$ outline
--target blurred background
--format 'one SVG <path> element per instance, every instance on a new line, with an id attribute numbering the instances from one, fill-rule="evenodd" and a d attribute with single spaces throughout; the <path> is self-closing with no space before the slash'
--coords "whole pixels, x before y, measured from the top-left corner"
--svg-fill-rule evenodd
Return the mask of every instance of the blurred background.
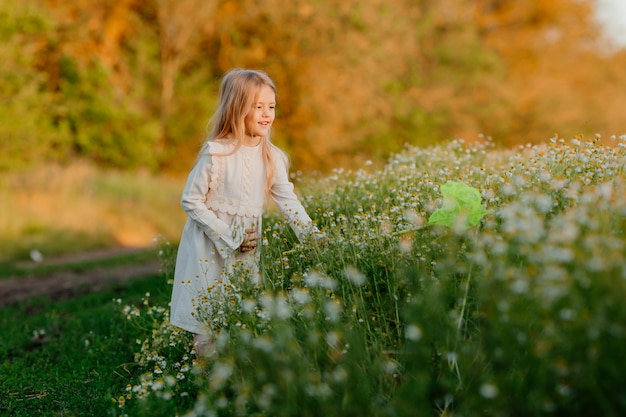
<path id="1" fill-rule="evenodd" d="M 366 160 L 379 162 L 408 143 L 423 146 L 455 138 L 471 141 L 487 135 L 499 146 L 542 142 L 557 134 L 563 137 L 600 135 L 605 138 L 626 133 L 626 1 L 619 0 L 269 0 L 0 0 L 0 260 L 24 258 L 35 248 L 51 255 L 111 245 L 146 246 L 158 233 L 176 240 L 184 221 L 177 199 L 204 136 L 206 124 L 215 107 L 217 86 L 223 73 L 234 66 L 266 70 L 276 82 L 280 98 L 273 140 L 291 155 L 293 171 L 324 173 L 333 168 L 358 168 Z"/>

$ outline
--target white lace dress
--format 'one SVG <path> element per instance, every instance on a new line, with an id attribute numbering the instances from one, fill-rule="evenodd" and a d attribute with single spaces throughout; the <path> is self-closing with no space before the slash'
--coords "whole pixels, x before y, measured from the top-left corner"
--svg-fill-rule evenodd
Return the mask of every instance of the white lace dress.
<path id="1" fill-rule="evenodd" d="M 213 140 L 206 146 L 189 175 L 180 203 L 188 216 L 181 238 L 177 256 L 170 310 L 170 323 L 193 333 L 208 334 L 208 324 L 199 319 L 198 311 L 210 307 L 202 304 L 202 295 L 219 280 L 227 281 L 229 272 L 242 265 L 254 276 L 259 277 L 260 243 L 256 250 L 241 253 L 238 249 L 244 239 L 245 229 L 255 228 L 261 237 L 266 173 L 261 146 L 251 147 L 243 146 L 233 154 L 229 155 L 232 144 Z M 276 166 L 270 194 L 300 240 L 315 227 L 294 192 L 294 186 L 289 180 L 286 158 L 279 150 L 274 150 Z"/>

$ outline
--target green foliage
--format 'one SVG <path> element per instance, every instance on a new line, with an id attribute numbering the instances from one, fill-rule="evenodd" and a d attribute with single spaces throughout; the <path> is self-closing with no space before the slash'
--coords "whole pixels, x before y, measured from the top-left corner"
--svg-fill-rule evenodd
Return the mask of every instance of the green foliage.
<path id="1" fill-rule="evenodd" d="M 53 95 L 45 89 L 47 76 L 36 69 L 37 62 L 34 54 L 38 46 L 38 39 L 49 33 L 51 23 L 50 18 L 43 13 L 20 2 L 1 2 L 0 7 L 0 36 L 3 40 L 0 44 L 0 60 L 3 64 L 0 70 L 0 170 L 20 168 L 28 163 L 50 157 L 57 158 L 63 154 L 57 150 L 64 145 L 66 131 L 57 129 L 49 116 L 50 109 L 53 105 Z"/>
<path id="2" fill-rule="evenodd" d="M 157 124 L 145 115 L 133 110 L 133 102 L 115 91 L 109 84 L 109 74 L 96 62 L 81 70 L 73 59 L 64 55 L 59 62 L 60 74 L 58 102 L 52 117 L 59 125 L 66 126 L 70 133 L 68 139 L 70 147 L 66 150 L 74 154 L 84 156 L 102 165 L 117 168 L 156 167 L 160 158 L 157 143 L 159 137 Z"/>
<path id="3" fill-rule="evenodd" d="M 48 160 L 67 162 L 75 156 L 87 157 L 103 165 L 126 168 L 144 167 L 156 168 L 161 159 L 155 145 L 159 138 L 157 121 L 138 107 L 134 96 L 111 86 L 111 74 L 98 59 L 85 62 L 63 51 L 63 35 L 59 33 L 57 24 L 39 5 L 23 2 L 18 5 L 2 3 L 0 30 L 10 42 L 4 42 L 0 48 L 0 56 L 4 62 L 0 84 L 0 92 L 3 108 L 0 114 L 0 122 L 2 133 L 0 169 L 15 169 Z"/>

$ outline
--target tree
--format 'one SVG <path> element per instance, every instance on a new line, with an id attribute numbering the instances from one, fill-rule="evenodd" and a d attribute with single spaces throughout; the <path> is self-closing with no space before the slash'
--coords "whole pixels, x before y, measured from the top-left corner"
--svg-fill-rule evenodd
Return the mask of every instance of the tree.
<path id="1" fill-rule="evenodd" d="M 495 0 L 477 0 L 475 4 L 475 20 L 481 37 L 486 45 L 501 55 L 506 66 L 506 83 L 502 85 L 508 98 L 508 108 L 503 116 L 510 127 L 501 140 L 507 144 L 543 141 L 547 136 L 559 131 L 564 134 L 592 134 L 603 129 L 608 121 L 595 110 L 606 106 L 595 107 L 588 105 L 605 87 L 607 79 L 603 74 L 610 59 L 597 52 L 601 49 L 598 29 L 593 20 L 593 0 L 533 0 L 522 2 Z"/>
<path id="2" fill-rule="evenodd" d="M 364 3 L 356 0 L 265 0 L 176 0 L 113 0 L 93 1 L 27 0 L 19 5 L 2 4 L 8 11 L 9 42 L 0 46 L 0 54 L 6 62 L 0 86 L 4 89 L 3 137 L 40 137 L 45 139 L 14 141 L 11 148 L 20 153 L 30 146 L 38 146 L 40 158 L 66 159 L 75 155 L 118 167 L 142 166 L 186 172 L 204 136 L 203 127 L 216 106 L 217 86 L 223 73 L 235 66 L 265 69 L 278 83 L 279 111 L 274 140 L 290 153 L 295 169 L 326 169 L 338 166 L 354 166 L 364 159 L 383 158 L 408 143 L 425 144 L 456 137 L 471 139 L 481 132 L 504 144 L 542 141 L 554 133 L 571 134 L 618 130 L 626 93 L 613 87 L 625 82 L 624 54 L 609 55 L 599 47 L 597 29 L 592 22 L 592 0 L 531 0 L 524 2 L 497 0 L 372 0 Z M 11 24 L 12 20 L 26 22 L 20 14 L 37 15 L 42 26 L 33 33 Z M 32 123 L 15 124 L 25 108 L 31 109 Z"/>
<path id="3" fill-rule="evenodd" d="M 45 88 L 48 77 L 37 70 L 37 54 L 41 46 L 41 40 L 49 33 L 52 23 L 48 16 L 40 10 L 18 2 L 0 2 L 0 36 L 3 40 L 0 44 L 0 108 L 0 170 L 13 169 L 20 169 L 32 161 L 38 161 L 44 158 L 58 158 L 63 156 L 61 150 L 65 145 L 65 132 L 61 129 L 55 129 L 54 123 L 47 115 L 48 108 L 53 102 L 53 96 Z"/>
<path id="4" fill-rule="evenodd" d="M 207 29 L 213 25 L 213 17 L 218 1 L 214 0 L 154 0 L 156 5 L 156 11 L 158 26 L 161 75 L 160 98 L 161 107 L 160 111 L 161 133 L 160 147 L 163 148 L 168 142 L 168 128 L 174 100 L 176 80 L 182 67 L 193 58 L 197 58 L 201 53 L 198 44 Z M 210 62 L 205 61 L 209 68 Z"/>

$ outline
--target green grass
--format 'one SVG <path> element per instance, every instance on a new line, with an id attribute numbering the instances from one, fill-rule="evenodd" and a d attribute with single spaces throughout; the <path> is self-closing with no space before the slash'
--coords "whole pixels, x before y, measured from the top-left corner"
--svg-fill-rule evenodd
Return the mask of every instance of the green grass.
<path id="1" fill-rule="evenodd" d="M 86 251 L 97 250 L 115 245 L 115 241 L 110 234 L 93 231 L 75 231 L 67 227 L 56 227 L 49 225 L 30 225 L 14 235 L 10 230 L 0 238 L 0 264 L 7 265 L 17 262 L 24 262 L 30 260 L 30 250 L 37 250 L 44 254 L 46 258 L 78 253 Z"/>
<path id="2" fill-rule="evenodd" d="M 133 359 L 137 339 L 146 331 L 135 326 L 120 314 L 120 306 L 112 300 L 121 297 L 138 303 L 148 290 L 158 302 L 166 303 L 169 298 L 169 288 L 161 276 L 153 276 L 142 279 L 132 280 L 100 292 L 61 302 L 40 298 L 0 309 L 0 363 L 0 415 L 13 416 L 103 416 L 114 415 L 116 407 L 112 400 L 119 392 L 123 391 L 133 370 Z"/>
<path id="3" fill-rule="evenodd" d="M 156 260 L 156 256 L 153 249 L 145 249 L 130 252 L 126 252 L 118 254 L 114 254 L 103 259 L 91 259 L 72 261 L 61 263 L 44 263 L 4 262 L 0 263 L 0 279 L 12 277 L 35 276 L 43 276 L 55 273 L 61 271 L 84 272 L 97 268 L 104 268 L 135 264 L 150 261 Z"/>

